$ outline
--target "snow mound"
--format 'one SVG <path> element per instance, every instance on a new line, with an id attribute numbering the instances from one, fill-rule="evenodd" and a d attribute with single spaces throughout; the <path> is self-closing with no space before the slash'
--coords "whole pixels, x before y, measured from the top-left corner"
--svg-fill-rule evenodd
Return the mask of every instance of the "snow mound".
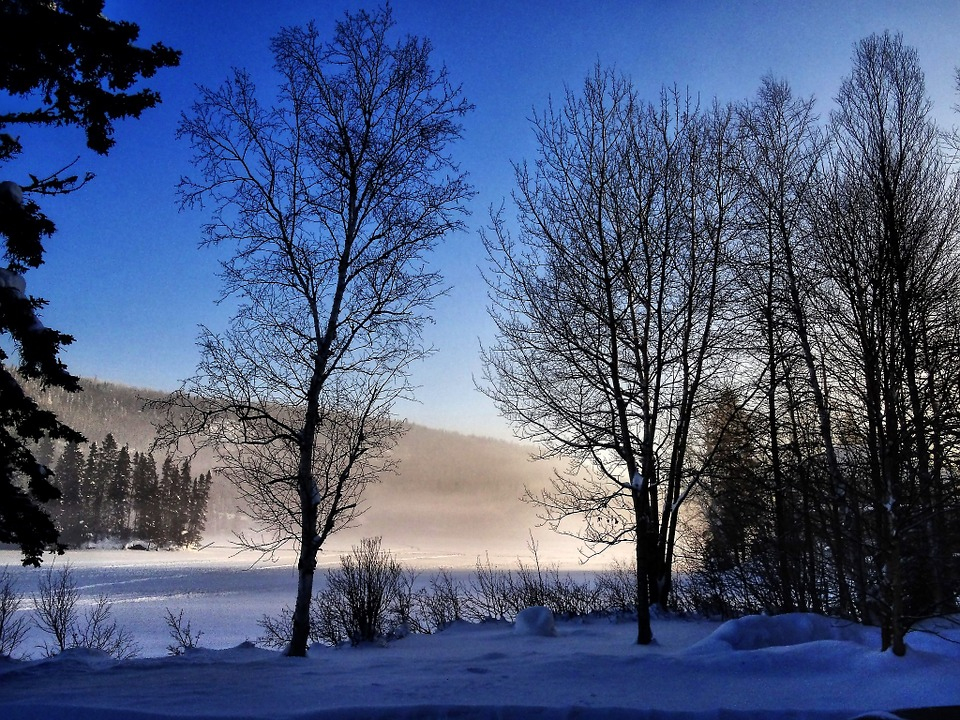
<path id="1" fill-rule="evenodd" d="M 199 664 L 243 664 L 283 658 L 283 656 L 275 651 L 259 647 L 251 641 L 245 641 L 234 647 L 223 649 L 211 649 L 200 647 L 186 648 L 182 655 L 178 656 L 175 661 Z"/>
<path id="2" fill-rule="evenodd" d="M 874 629 L 864 627 L 851 622 L 809 613 L 793 613 L 775 616 L 747 616 L 724 623 L 710 635 L 694 645 L 688 650 L 695 653 L 760 650 L 765 648 L 791 646 L 824 641 L 838 641 L 879 648 L 879 640 Z"/>
<path id="3" fill-rule="evenodd" d="M 59 665 L 82 666 L 99 669 L 103 669 L 116 666 L 120 662 L 104 651 L 100 650 L 76 647 L 78 648 L 68 648 L 51 657 L 41 661 Z"/>
<path id="4" fill-rule="evenodd" d="M 553 611 L 543 606 L 533 606 L 524 609 L 517 615 L 514 626 L 514 632 L 521 635 L 551 637 L 557 636 Z"/>
<path id="5" fill-rule="evenodd" d="M 906 637 L 906 641 L 909 647 L 914 650 L 939 654 L 960 659 L 960 615 L 954 615 L 940 618 L 933 618 L 922 621 L 913 627 Z"/>

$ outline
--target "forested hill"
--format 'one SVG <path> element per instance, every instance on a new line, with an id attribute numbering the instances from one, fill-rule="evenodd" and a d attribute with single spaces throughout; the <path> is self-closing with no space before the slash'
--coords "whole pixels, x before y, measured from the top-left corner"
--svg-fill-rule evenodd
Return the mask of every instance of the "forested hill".
<path id="1" fill-rule="evenodd" d="M 530 461 L 531 448 L 516 443 L 411 425 L 393 454 L 400 460 L 398 474 L 385 476 L 380 484 L 369 487 L 366 497 L 368 508 L 357 527 L 333 539 L 328 550 L 344 550 L 364 536 L 383 536 L 384 546 L 421 554 L 426 558 L 449 555 L 452 562 L 470 562 L 489 552 L 492 558 L 510 559 L 526 555 L 531 529 L 546 557 L 575 563 L 575 545 L 569 542 L 558 543 L 553 533 L 537 527 L 535 510 L 520 500 L 525 485 L 540 487 L 552 474 L 552 467 Z M 157 391 L 120 385 L 93 379 L 83 379 L 83 393 L 68 394 L 56 389 L 34 395 L 43 406 L 57 412 L 65 422 L 83 433 L 90 442 L 100 442 L 111 432 L 120 445 L 128 444 L 131 452 L 148 450 L 152 441 L 157 413 L 143 409 L 144 400 L 162 395 Z M 233 491 L 215 476 L 208 512 L 207 539 L 225 536 L 242 527 L 242 518 L 237 517 Z M 210 455 L 195 458 L 193 472 L 206 472 L 214 463 Z"/>
<path id="2" fill-rule="evenodd" d="M 43 408 L 54 410 L 65 423 L 83 433 L 89 442 L 100 442 L 108 433 L 112 433 L 120 445 L 127 444 L 131 450 L 148 451 L 154 436 L 154 423 L 158 416 L 154 413 L 143 411 L 144 400 L 162 397 L 163 393 L 85 378 L 81 382 L 84 391 L 79 393 L 68 393 L 58 388 L 52 388 L 41 393 L 31 390 L 31 394 Z"/>

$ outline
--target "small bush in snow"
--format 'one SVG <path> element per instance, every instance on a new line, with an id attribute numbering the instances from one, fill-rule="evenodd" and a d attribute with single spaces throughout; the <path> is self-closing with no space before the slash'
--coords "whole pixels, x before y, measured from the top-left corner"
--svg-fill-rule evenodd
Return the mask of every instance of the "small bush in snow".
<path id="1" fill-rule="evenodd" d="M 468 612 L 471 619 L 481 621 L 489 619 L 510 619 L 519 611 L 514 582 L 510 571 L 493 566 L 488 555 L 484 564 L 478 558 L 473 579 L 470 585 L 470 596 L 468 604 Z"/>
<path id="2" fill-rule="evenodd" d="M 597 603 L 603 611 L 623 613 L 635 612 L 637 596 L 636 591 L 636 561 L 626 562 L 615 560 L 611 566 L 597 575 L 596 584 L 599 596 Z"/>
<path id="3" fill-rule="evenodd" d="M 453 623 L 464 619 L 468 600 L 465 588 L 446 569 L 441 569 L 429 582 L 428 586 L 419 590 L 415 597 L 415 606 L 411 616 L 411 629 L 416 632 L 427 634 L 441 630 Z"/>
<path id="4" fill-rule="evenodd" d="M 362 539 L 360 546 L 353 547 L 351 554 L 340 557 L 340 567 L 327 571 L 327 588 L 317 595 L 317 604 L 322 620 L 317 632 L 323 640 L 335 645 L 348 640 L 354 645 L 378 640 L 385 637 L 391 629 L 407 621 L 408 616 L 404 616 L 403 568 L 390 552 L 382 549 L 380 538 Z"/>
<path id="5" fill-rule="evenodd" d="M 70 647 L 100 650 L 118 659 L 134 658 L 139 652 L 139 646 L 134 642 L 132 634 L 124 627 L 118 625 L 112 617 L 112 606 L 107 595 L 100 594 L 90 608 L 85 611 L 78 622 L 71 627 Z"/>
<path id="6" fill-rule="evenodd" d="M 559 566 L 541 564 L 535 543 L 531 543 L 532 561 L 518 560 L 516 570 L 503 569 L 478 558 L 473 577 L 462 582 L 447 570 L 441 569 L 424 585 L 418 588 L 418 573 L 406 568 L 375 539 L 366 539 L 348 555 L 341 556 L 341 566 L 327 571 L 325 588 L 317 593 L 311 606 L 310 641 L 335 646 L 401 638 L 408 632 L 427 634 L 439 631 L 457 621 L 513 620 L 527 607 L 544 606 L 556 617 L 578 617 L 598 613 L 633 612 L 636 598 L 634 569 L 628 564 L 615 563 L 611 569 L 580 580 L 560 571 Z M 258 622 L 263 632 L 256 644 L 273 649 L 284 649 L 289 644 L 292 630 L 292 610 L 285 606 L 277 616 L 264 615 Z"/>
<path id="7" fill-rule="evenodd" d="M 283 607 L 277 617 L 265 614 L 259 619 L 257 624 L 263 632 L 255 641 L 259 646 L 277 650 L 282 650 L 289 644 L 292 631 L 292 610 L 288 607 Z M 319 640 L 315 635 L 316 622 L 313 617 L 317 606 L 314 602 L 311 607 L 311 641 L 315 642 Z"/>
<path id="8" fill-rule="evenodd" d="M 112 619 L 111 603 L 106 595 L 99 595 L 90 607 L 81 615 L 78 608 L 80 593 L 68 564 L 56 571 L 51 566 L 41 575 L 38 585 L 38 593 L 34 596 L 35 622 L 39 629 L 52 637 L 53 643 L 45 642 L 40 648 L 46 656 L 52 656 L 70 648 L 83 648 L 103 651 L 120 660 L 134 656 L 140 651 L 130 633 Z"/>
<path id="9" fill-rule="evenodd" d="M 21 611 L 23 596 L 16 588 L 14 581 L 6 566 L 0 573 L 0 656 L 11 656 L 22 642 L 29 628 L 27 618 Z"/>
<path id="10" fill-rule="evenodd" d="M 190 621 L 184 623 L 182 610 L 175 616 L 169 608 L 167 608 L 165 617 L 172 643 L 166 647 L 171 656 L 183 655 L 187 650 L 198 647 L 199 640 L 202 635 L 202 631 L 193 632 Z"/>
<path id="11" fill-rule="evenodd" d="M 52 643 L 45 642 L 40 648 L 46 656 L 53 656 L 69 647 L 71 628 L 76 624 L 78 612 L 76 608 L 80 595 L 69 567 L 64 565 L 59 571 L 55 572 L 53 567 L 47 568 L 40 576 L 37 594 L 33 598 L 36 612 L 35 621 L 38 628 L 52 637 Z"/>
<path id="12" fill-rule="evenodd" d="M 529 565 L 518 559 L 516 572 L 492 566 L 488 557 L 485 564 L 478 559 L 467 602 L 469 618 L 476 620 L 496 619 L 511 620 L 524 608 L 534 606 L 548 606 L 557 616 L 572 617 L 606 610 L 606 597 L 599 585 L 588 579 L 579 582 L 568 574 L 561 574 L 558 565 L 545 565 L 540 562 L 536 544 L 530 543 L 532 558 Z"/>

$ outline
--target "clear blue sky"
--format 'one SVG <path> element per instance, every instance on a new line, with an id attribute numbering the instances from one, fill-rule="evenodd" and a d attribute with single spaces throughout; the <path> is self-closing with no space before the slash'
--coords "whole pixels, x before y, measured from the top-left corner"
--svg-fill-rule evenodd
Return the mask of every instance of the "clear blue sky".
<path id="1" fill-rule="evenodd" d="M 435 44 L 434 63 L 444 63 L 476 108 L 465 124 L 465 140 L 453 150 L 478 191 L 466 233 L 451 237 L 433 259 L 454 289 L 439 303 L 427 338 L 439 351 L 414 372 L 421 404 L 398 407 L 399 414 L 422 424 L 470 433 L 508 437 L 510 433 L 490 402 L 475 390 L 472 377 L 480 374 L 478 343 L 493 341 L 493 328 L 486 315 L 486 290 L 477 268 L 485 262 L 477 229 L 486 222 L 488 206 L 499 205 L 512 189 L 511 161 L 535 157 L 528 117 L 567 86 L 577 88 L 596 61 L 629 74 L 641 95 L 652 100 L 665 83 L 685 86 L 705 99 L 740 100 L 752 95 L 766 72 L 788 79 L 799 94 L 817 96 L 820 113 L 826 117 L 841 79 L 849 70 L 853 43 L 872 32 L 898 31 L 918 50 L 939 118 L 954 123 L 953 69 L 960 63 L 960 1 L 729 1 L 636 0 L 632 1 L 396 0 L 393 5 L 399 32 L 426 36 Z M 50 173 L 81 155 L 78 168 L 94 170 L 98 177 L 78 194 L 43 205 L 60 230 L 48 244 L 47 265 L 27 275 L 28 291 L 50 299 L 44 322 L 77 338 L 64 357 L 75 374 L 170 391 L 193 372 L 198 356 L 194 343 L 199 323 L 222 330 L 229 312 L 213 303 L 219 294 L 216 253 L 198 249 L 203 212 L 179 212 L 175 190 L 178 177 L 192 172 L 187 146 L 173 137 L 180 113 L 196 97 L 195 84 L 218 85 L 234 66 L 249 69 L 263 90 L 274 85 L 268 43 L 279 27 L 315 20 L 327 34 L 344 11 L 377 5 L 340 0 L 258 2 L 233 0 L 107 0 L 106 16 L 139 23 L 142 43 L 161 41 L 184 52 L 180 68 L 163 70 L 147 84 L 162 93 L 163 105 L 117 127 L 117 146 L 105 160 L 82 153 L 82 137 L 65 129 L 22 134 L 27 146 L 22 165 L 0 168 L 1 179 L 28 180 L 17 172 Z"/>

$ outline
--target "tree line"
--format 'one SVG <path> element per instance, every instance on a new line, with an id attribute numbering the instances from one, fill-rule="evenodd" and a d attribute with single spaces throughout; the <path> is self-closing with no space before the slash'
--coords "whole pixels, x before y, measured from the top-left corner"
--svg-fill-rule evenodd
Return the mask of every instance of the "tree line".
<path id="1" fill-rule="evenodd" d="M 204 530 L 212 476 L 210 472 L 192 475 L 189 458 L 178 464 L 171 455 L 158 462 L 152 452 L 131 451 L 127 445 L 119 446 L 112 434 L 107 434 L 101 443 L 92 442 L 85 454 L 78 442 L 67 443 L 55 461 L 53 446 L 48 440 L 41 443 L 36 456 L 54 470 L 53 480 L 61 494 L 59 501 L 51 504 L 52 516 L 59 530 L 61 541 L 71 547 L 106 539 L 126 541 L 137 540 L 155 546 L 187 546 L 200 542 Z"/>
<path id="2" fill-rule="evenodd" d="M 755 97 L 745 102 L 704 104 L 673 87 L 651 103 L 639 98 L 628 78 L 598 66 L 581 88 L 532 118 L 539 151 L 535 164 L 516 164 L 515 221 L 500 210 L 483 236 L 493 270 L 487 276 L 499 341 L 484 351 L 486 374 L 483 388 L 522 437 L 573 463 L 545 492 L 530 494 L 554 529 L 581 537 L 595 552 L 622 541 L 636 544 L 638 642 L 650 643 L 649 605 L 671 606 L 678 571 L 700 591 L 705 606 L 724 612 L 809 610 L 881 625 L 884 647 L 902 655 L 906 630 L 918 618 L 956 611 L 960 586 L 960 333 L 960 189 L 954 163 L 956 142 L 934 121 L 916 53 L 896 34 L 868 36 L 854 47 L 853 69 L 840 85 L 836 109 L 821 123 L 812 98 L 797 97 L 787 82 L 765 77 Z"/>

